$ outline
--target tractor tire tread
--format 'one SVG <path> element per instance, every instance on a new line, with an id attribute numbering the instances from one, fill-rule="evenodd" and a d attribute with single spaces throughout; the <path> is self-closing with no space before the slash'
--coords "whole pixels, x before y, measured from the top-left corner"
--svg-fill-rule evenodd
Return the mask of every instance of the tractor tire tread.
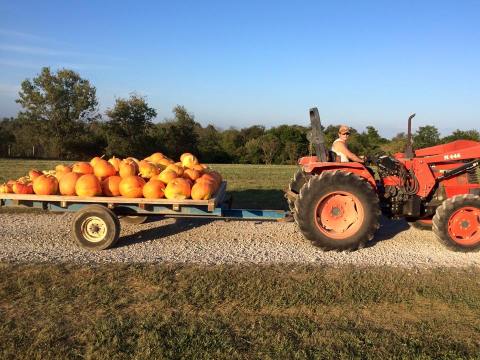
<path id="1" fill-rule="evenodd" d="M 326 171 L 317 176 L 311 177 L 301 189 L 298 197 L 295 202 L 294 218 L 305 237 L 310 240 L 312 244 L 326 251 L 330 250 L 341 251 L 349 250 L 350 251 L 359 249 L 364 247 L 368 241 L 372 240 L 377 230 L 380 226 L 379 219 L 381 213 L 379 205 L 379 199 L 377 195 L 370 184 L 355 174 L 339 170 Z M 311 207 L 311 203 L 322 189 L 334 189 L 340 187 L 350 187 L 355 192 L 364 198 L 364 202 L 366 217 L 370 219 L 370 223 L 366 225 L 356 234 L 346 241 L 333 240 L 319 234 L 315 224 L 312 224 L 311 217 L 311 212 L 316 210 Z M 367 214 L 371 214 L 370 218 Z"/>

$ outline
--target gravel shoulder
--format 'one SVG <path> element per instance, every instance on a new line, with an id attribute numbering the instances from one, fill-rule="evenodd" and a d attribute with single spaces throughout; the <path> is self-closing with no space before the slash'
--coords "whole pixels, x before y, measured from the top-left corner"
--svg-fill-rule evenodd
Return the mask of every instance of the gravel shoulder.
<path id="1" fill-rule="evenodd" d="M 480 252 L 465 253 L 453 251 L 443 246 L 431 231 L 424 231 L 411 227 L 405 221 L 391 221 L 384 219 L 375 239 L 368 247 L 354 252 L 325 252 L 313 246 L 302 236 L 295 223 L 288 223 L 167 218 L 139 225 L 122 224 L 121 238 L 115 248 L 99 252 L 91 252 L 78 247 L 71 238 L 70 231 L 73 215 L 68 213 L 60 214 L 0 212 L 0 261 L 13 262 L 72 262 L 76 263 L 147 262 L 156 263 L 171 262 L 213 264 L 254 263 L 306 263 L 335 266 L 347 265 L 370 266 L 386 266 L 416 268 L 449 267 L 480 267 Z"/>

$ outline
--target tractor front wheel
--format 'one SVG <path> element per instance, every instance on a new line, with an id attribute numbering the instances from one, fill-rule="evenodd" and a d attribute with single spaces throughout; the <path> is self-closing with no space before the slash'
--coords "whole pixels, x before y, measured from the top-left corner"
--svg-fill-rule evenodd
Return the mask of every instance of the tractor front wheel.
<path id="1" fill-rule="evenodd" d="M 465 251 L 480 250 L 480 196 L 469 194 L 455 196 L 446 200 L 437 208 L 436 213 L 433 219 L 433 230 L 438 237 L 448 246 L 455 250 Z"/>
<path id="2" fill-rule="evenodd" d="M 301 189 L 298 197 L 295 202 L 294 216 L 297 223 L 304 236 L 317 246 L 325 250 L 353 250 L 363 247 L 367 241 L 371 240 L 379 226 L 379 219 L 380 213 L 378 197 L 370 185 L 355 174 L 342 171 L 327 171 L 318 176 L 311 177 Z"/>

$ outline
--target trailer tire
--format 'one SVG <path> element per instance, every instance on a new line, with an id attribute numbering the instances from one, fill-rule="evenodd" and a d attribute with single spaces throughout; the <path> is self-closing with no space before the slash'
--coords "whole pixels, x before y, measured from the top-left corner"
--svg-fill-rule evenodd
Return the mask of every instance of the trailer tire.
<path id="1" fill-rule="evenodd" d="M 295 173 L 289 184 L 289 190 L 296 194 L 299 194 L 300 190 L 305 184 L 312 176 L 311 174 L 305 173 L 302 169 L 298 169 Z M 291 199 L 287 198 L 287 202 L 290 210 L 291 211 L 293 212 L 295 208 L 295 203 L 296 202 Z"/>
<path id="2" fill-rule="evenodd" d="M 443 201 L 442 205 L 437 208 L 435 216 L 433 218 L 433 231 L 442 242 L 445 245 L 455 251 L 476 251 L 480 250 L 480 196 L 471 194 L 465 194 L 463 195 L 458 195 Z"/>
<path id="3" fill-rule="evenodd" d="M 111 210 L 104 206 L 96 204 L 84 207 L 76 213 L 73 223 L 72 231 L 75 241 L 82 247 L 89 250 L 102 250 L 110 248 L 114 246 L 118 240 L 120 232 L 120 224 L 117 216 Z"/>
<path id="4" fill-rule="evenodd" d="M 326 171 L 317 176 L 311 177 L 305 185 L 301 188 L 299 196 L 295 202 L 295 209 L 294 216 L 297 223 L 304 236 L 317 246 L 325 250 L 354 250 L 363 247 L 367 241 L 371 240 L 379 226 L 380 209 L 378 196 L 369 183 L 353 173 L 337 170 L 335 171 Z"/>

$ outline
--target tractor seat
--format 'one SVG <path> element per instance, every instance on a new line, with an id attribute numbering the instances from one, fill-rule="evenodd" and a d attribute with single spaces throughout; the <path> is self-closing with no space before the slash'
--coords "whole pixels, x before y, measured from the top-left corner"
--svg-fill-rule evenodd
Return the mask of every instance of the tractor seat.
<path id="1" fill-rule="evenodd" d="M 327 159 L 328 162 L 341 162 L 340 156 L 337 155 L 334 151 L 330 150 L 328 150 Z"/>

